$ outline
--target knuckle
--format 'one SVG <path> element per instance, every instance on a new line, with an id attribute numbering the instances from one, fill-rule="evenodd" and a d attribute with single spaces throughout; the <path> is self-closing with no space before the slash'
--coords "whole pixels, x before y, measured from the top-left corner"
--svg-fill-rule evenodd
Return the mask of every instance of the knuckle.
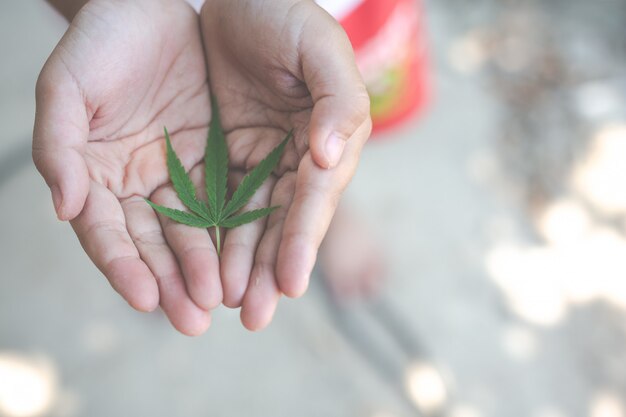
<path id="1" fill-rule="evenodd" d="M 365 86 L 366 85 L 361 84 L 358 89 L 353 98 L 355 115 L 360 124 L 370 118 L 370 97 Z"/>
<path id="2" fill-rule="evenodd" d="M 154 230 L 150 230 L 152 231 L 147 231 L 139 234 L 133 239 L 136 244 L 143 246 L 161 246 L 165 244 L 165 241 L 161 232 Z"/>

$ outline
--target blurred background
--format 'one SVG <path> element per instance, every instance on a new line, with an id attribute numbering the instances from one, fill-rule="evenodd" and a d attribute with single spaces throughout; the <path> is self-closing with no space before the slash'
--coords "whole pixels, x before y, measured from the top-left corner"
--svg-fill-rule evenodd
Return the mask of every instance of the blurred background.
<path id="1" fill-rule="evenodd" d="M 390 261 L 390 273 L 383 294 L 370 301 L 336 304 L 316 279 L 303 300 L 282 300 L 272 326 L 259 333 L 249 333 L 240 325 L 237 311 L 221 308 L 215 313 L 212 328 L 201 338 L 187 338 L 175 332 L 161 313 L 146 315 L 132 312 L 85 256 L 69 225 L 56 221 L 47 188 L 31 164 L 29 150 L 34 110 L 34 84 L 41 66 L 64 31 L 65 23 L 40 1 L 0 1 L 0 232 L 0 417 L 56 416 L 330 416 L 398 417 L 411 416 L 480 417 L 626 417 L 626 0 L 535 0 L 431 0 L 424 3 L 431 75 L 429 104 L 420 114 L 381 132 L 368 145 L 347 198 L 373 226 Z"/>

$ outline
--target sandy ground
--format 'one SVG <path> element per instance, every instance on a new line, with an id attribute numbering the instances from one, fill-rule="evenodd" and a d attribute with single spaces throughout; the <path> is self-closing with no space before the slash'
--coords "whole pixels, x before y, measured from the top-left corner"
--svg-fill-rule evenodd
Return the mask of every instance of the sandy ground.
<path id="1" fill-rule="evenodd" d="M 145 315 L 131 311 L 84 255 L 70 227 L 55 220 L 47 188 L 30 163 L 21 166 L 14 161 L 26 158 L 34 111 L 33 89 L 38 70 L 63 31 L 63 23 L 36 2 L 0 2 L 0 123 L 4 129 L 0 143 L 0 265 L 0 416 L 206 416 L 405 416 L 430 414 L 453 417 L 623 417 L 626 388 L 626 324 L 621 285 L 595 288 L 589 284 L 624 268 L 623 234 L 616 232 L 608 265 L 600 257 L 574 290 L 564 282 L 576 272 L 576 254 L 539 238 L 532 231 L 533 222 L 501 177 L 496 143 L 506 105 L 490 88 L 489 72 L 472 70 L 478 64 L 466 42 L 468 21 L 460 22 L 452 1 L 428 4 L 437 97 L 424 119 L 413 122 L 369 145 L 348 196 L 377 230 L 391 261 L 390 283 L 378 303 L 334 308 L 317 282 L 302 300 L 282 300 L 273 324 L 262 333 L 250 334 L 239 323 L 238 312 L 222 308 L 215 313 L 212 328 L 201 338 L 187 338 L 176 333 L 161 313 Z M 538 261 L 552 258 L 556 250 L 561 255 L 551 265 L 574 265 L 574 269 L 550 268 Z"/>

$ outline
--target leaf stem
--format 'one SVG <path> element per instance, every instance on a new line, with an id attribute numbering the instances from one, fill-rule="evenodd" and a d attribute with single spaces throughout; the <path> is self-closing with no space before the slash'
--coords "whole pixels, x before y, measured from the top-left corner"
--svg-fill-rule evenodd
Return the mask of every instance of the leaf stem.
<path id="1" fill-rule="evenodd" d="M 221 241 L 220 232 L 220 228 L 219 226 L 215 226 L 216 239 L 217 243 L 217 252 L 219 258 L 221 254 Z"/>

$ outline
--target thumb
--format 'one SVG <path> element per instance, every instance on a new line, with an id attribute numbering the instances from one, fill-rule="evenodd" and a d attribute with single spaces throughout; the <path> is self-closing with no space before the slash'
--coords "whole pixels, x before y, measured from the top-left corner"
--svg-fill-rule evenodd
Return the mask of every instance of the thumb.
<path id="1" fill-rule="evenodd" d="M 322 168 L 331 168 L 337 165 L 342 156 L 346 141 L 370 118 L 370 103 L 369 96 L 355 62 L 354 54 L 348 38 L 339 24 L 330 16 L 324 13 L 319 13 L 319 20 L 311 19 L 303 29 L 301 47 L 303 76 L 313 99 L 314 104 L 309 127 L 309 143 L 313 159 Z"/>
<path id="2" fill-rule="evenodd" d="M 57 217 L 61 220 L 72 220 L 82 211 L 89 189 L 89 174 L 83 155 L 84 148 L 89 132 L 89 123 L 85 105 L 78 86 L 71 76 L 51 60 L 44 67 L 37 82 L 36 93 L 36 109 L 32 153 L 34 163 L 50 188 Z"/>

